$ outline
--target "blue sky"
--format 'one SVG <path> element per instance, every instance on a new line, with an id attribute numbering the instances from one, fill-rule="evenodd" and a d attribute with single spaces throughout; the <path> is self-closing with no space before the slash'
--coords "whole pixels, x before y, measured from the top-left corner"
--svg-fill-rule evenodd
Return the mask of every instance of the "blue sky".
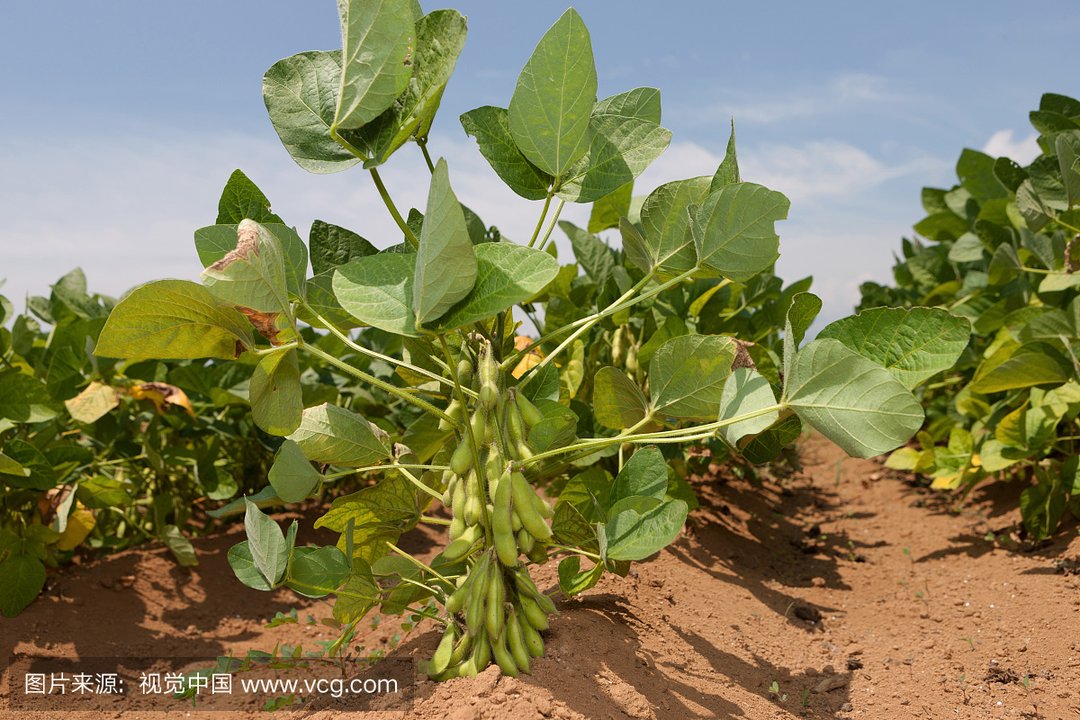
<path id="1" fill-rule="evenodd" d="M 671 148 L 638 183 L 639 193 L 667 180 L 712 172 L 723 151 L 729 117 L 735 116 L 744 178 L 781 190 L 793 200 L 789 222 L 782 223 L 780 273 L 790 280 L 812 273 L 829 318 L 849 313 L 862 280 L 888 277 L 892 250 L 920 217 L 919 187 L 952 183 L 952 166 L 964 146 L 1028 161 L 1035 151 L 1027 115 L 1044 91 L 1080 96 L 1080 83 L 1066 58 L 1080 20 L 1080 5 L 1063 0 L 1028 3 L 700 2 L 635 3 L 593 0 L 577 7 L 591 30 L 603 96 L 644 84 L 662 89 L 665 125 L 675 133 Z M 190 239 L 193 229 L 213 222 L 220 187 L 233 168 L 241 167 L 268 193 L 277 212 L 303 232 L 315 217 L 345 225 L 385 246 L 398 240 L 364 172 L 311 176 L 292 163 L 271 129 L 261 101 L 261 73 L 279 58 L 307 49 L 332 49 L 340 43 L 333 1 L 242 0 L 171 3 L 116 0 L 92 3 L 8 3 L 0 29 L 0 62 L 8 69 L 0 122 L 0 276 L 8 279 L 1 291 L 21 306 L 25 293 L 42 294 L 57 277 L 78 264 L 86 270 L 92 288 L 113 294 L 155 277 L 195 277 L 199 269 Z M 432 152 L 448 157 L 455 186 L 461 199 L 514 238 L 530 230 L 540 209 L 503 189 L 457 124 L 459 113 L 483 104 L 507 105 L 519 71 L 539 37 L 567 6 L 559 2 L 462 2 L 454 5 L 469 17 L 470 35 L 433 132 Z M 412 147 L 404 148 L 383 173 L 400 206 L 422 205 L 427 177 Z M 568 208 L 567 217 L 584 221 L 588 208 Z"/>

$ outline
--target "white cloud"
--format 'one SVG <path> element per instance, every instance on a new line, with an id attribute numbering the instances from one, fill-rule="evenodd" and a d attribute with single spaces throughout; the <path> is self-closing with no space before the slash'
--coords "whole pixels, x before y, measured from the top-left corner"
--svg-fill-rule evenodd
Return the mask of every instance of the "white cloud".
<path id="1" fill-rule="evenodd" d="M 1003 129 L 994 133 L 982 148 L 983 152 L 994 157 L 1007 157 L 1022 165 L 1027 165 L 1042 153 L 1037 141 L 1037 134 L 1033 133 L 1019 139 L 1014 138 L 1013 129 Z"/>

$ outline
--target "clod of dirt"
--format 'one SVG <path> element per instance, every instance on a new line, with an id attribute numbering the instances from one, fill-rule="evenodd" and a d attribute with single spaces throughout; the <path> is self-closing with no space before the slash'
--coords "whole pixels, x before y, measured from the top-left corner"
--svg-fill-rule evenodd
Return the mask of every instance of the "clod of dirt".
<path id="1" fill-rule="evenodd" d="M 821 612 L 812 606 L 802 605 L 796 605 L 793 610 L 794 615 L 799 619 L 808 622 L 816 624 L 822 620 L 822 616 Z"/>
<path id="2" fill-rule="evenodd" d="M 1066 575 L 1080 575 L 1080 557 L 1074 558 L 1062 558 L 1055 561 L 1054 565 L 1058 573 Z"/>
<path id="3" fill-rule="evenodd" d="M 1016 672 L 1011 669 L 1001 667 L 992 663 L 984 677 L 985 682 L 989 683 L 1012 684 L 1020 681 L 1020 677 Z"/>
<path id="4" fill-rule="evenodd" d="M 826 678 L 813 688 L 813 692 L 818 693 L 824 693 L 843 688 L 848 684 L 848 678 L 841 675 L 834 675 Z"/>
<path id="5" fill-rule="evenodd" d="M 864 667 L 864 662 L 859 658 L 854 656 L 850 656 L 847 658 L 846 665 L 848 671 L 853 671 L 861 669 Z"/>

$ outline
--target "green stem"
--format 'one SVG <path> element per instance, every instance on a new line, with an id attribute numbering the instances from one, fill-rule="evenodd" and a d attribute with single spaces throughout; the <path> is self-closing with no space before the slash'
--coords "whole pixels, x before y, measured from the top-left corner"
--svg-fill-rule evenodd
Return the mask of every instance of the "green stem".
<path id="1" fill-rule="evenodd" d="M 248 351 L 251 355 L 258 356 L 263 356 L 280 352 L 289 349 L 299 347 L 299 342 L 293 342 L 267 348 L 253 349 Z"/>
<path id="2" fill-rule="evenodd" d="M 622 434 L 611 437 L 589 438 L 580 440 L 576 443 L 536 454 L 527 460 L 517 461 L 515 465 L 522 467 L 542 461 L 548 458 L 571 452 L 583 451 L 594 452 L 614 444 L 629 443 L 636 444 L 653 442 L 661 444 L 679 443 L 711 437 L 718 429 L 747 420 L 782 410 L 784 406 L 780 403 L 729 418 L 687 428 L 636 434 Z"/>
<path id="3" fill-rule="evenodd" d="M 410 469 L 429 471 L 442 471 L 448 469 L 448 466 L 413 464 L 381 464 L 355 468 L 344 471 L 325 475 L 322 479 L 336 479 L 352 475 L 379 470 Z"/>
<path id="4" fill-rule="evenodd" d="M 413 248 L 417 248 L 419 243 L 418 239 L 399 212 L 392 200 L 387 190 L 377 169 L 373 167 L 369 171 L 376 187 L 383 201 L 394 220 L 403 233 L 407 241 L 411 244 Z"/>
<path id="5" fill-rule="evenodd" d="M 407 478 L 413 485 L 433 498 L 441 502 L 443 498 L 442 494 L 437 492 L 432 488 L 426 485 L 413 475 L 412 473 L 405 469 L 400 469 L 401 474 Z"/>
<path id="6" fill-rule="evenodd" d="M 440 333 L 438 337 L 451 375 L 458 398 L 464 412 L 468 408 L 457 372 L 457 368 L 444 335 Z M 474 468 L 478 474 L 483 467 L 479 452 L 479 441 L 483 438 L 476 438 L 473 432 L 471 419 L 466 416 L 464 424 L 466 433 L 470 442 L 473 456 Z M 478 411 L 484 412 L 484 410 L 478 406 Z M 479 368 L 475 368 L 476 372 L 479 372 Z M 488 419 L 493 421 L 493 417 Z M 466 478 L 461 478 L 462 482 Z"/>
<path id="7" fill-rule="evenodd" d="M 566 201 L 560 198 L 554 214 L 546 232 L 538 247 L 539 250 L 544 250 L 547 243 L 552 233 L 554 228 L 557 224 L 562 211 L 565 205 Z"/>
<path id="8" fill-rule="evenodd" d="M 536 226 L 527 246 L 532 248 L 539 236 L 548 212 L 553 195 L 553 187 L 548 193 L 545 199 L 541 214 L 537 222 Z"/>
<path id="9" fill-rule="evenodd" d="M 402 360 L 378 352 L 365 347 L 352 340 L 342 331 L 304 302 L 302 305 L 316 319 L 325 326 L 327 330 L 347 346 L 357 352 L 409 370 L 432 380 L 448 386 L 453 387 L 453 382 L 437 374 Z M 470 389 L 466 391 L 476 397 L 475 392 Z"/>
<path id="10" fill-rule="evenodd" d="M 427 565 L 401 549 L 389 541 L 385 541 L 386 545 L 394 552 L 407 560 L 421 569 L 424 570 L 441 581 L 449 584 L 453 584 L 448 579 Z"/>
<path id="11" fill-rule="evenodd" d="M 434 174 L 435 167 L 433 163 L 427 147 L 427 138 L 417 138 L 416 140 L 417 144 L 420 148 L 430 173 Z"/>
<path id="12" fill-rule="evenodd" d="M 602 557 L 599 555 L 579 548 L 571 547 L 554 543 L 548 542 L 547 545 L 552 548 L 563 550 L 574 554 L 578 554 L 592 559 L 598 562 L 602 562 Z"/>
<path id="13" fill-rule="evenodd" d="M 432 517 L 434 516 L 420 515 L 420 521 L 425 523 L 434 525 L 447 526 L 452 523 L 444 518 Z"/>
<path id="14" fill-rule="evenodd" d="M 355 377 L 383 390 L 398 398 L 438 417 L 448 422 L 455 427 L 460 427 L 458 421 L 451 417 L 443 411 L 430 403 L 378 378 L 371 375 L 341 360 L 313 345 L 304 344 L 302 348 L 328 363 Z"/>

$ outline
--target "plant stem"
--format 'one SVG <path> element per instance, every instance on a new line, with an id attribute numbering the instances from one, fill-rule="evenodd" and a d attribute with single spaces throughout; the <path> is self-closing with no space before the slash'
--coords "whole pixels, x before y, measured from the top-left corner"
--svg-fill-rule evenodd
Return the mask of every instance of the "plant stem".
<path id="1" fill-rule="evenodd" d="M 441 493 L 436 492 L 436 491 L 423 483 L 410 472 L 408 470 L 399 468 L 402 475 L 406 477 L 411 483 L 419 489 L 435 499 L 441 502 L 443 498 Z"/>
<path id="2" fill-rule="evenodd" d="M 516 466 L 522 467 L 542 461 L 548 458 L 575 451 L 586 451 L 590 453 L 611 445 L 625 443 L 637 444 L 651 442 L 663 444 L 672 443 L 679 443 L 711 437 L 718 429 L 757 417 L 782 410 L 785 406 L 780 403 L 729 418 L 687 428 L 636 434 L 619 435 L 611 437 L 589 438 L 580 440 L 576 443 L 536 454 L 529 459 L 515 462 Z"/>
<path id="3" fill-rule="evenodd" d="M 548 212 L 553 195 L 553 186 L 547 194 L 541 213 L 533 233 L 529 241 L 527 246 L 531 248 L 535 243 L 539 235 Z"/>
<path id="4" fill-rule="evenodd" d="M 394 220 L 404 234 L 407 241 L 411 244 L 413 248 L 417 248 L 419 243 L 418 239 L 399 212 L 392 200 L 376 168 L 372 167 L 369 171 L 376 187 L 383 201 Z"/>
<path id="5" fill-rule="evenodd" d="M 417 144 L 420 148 L 430 173 L 434 174 L 435 167 L 433 163 L 427 147 L 427 138 L 417 138 L 416 140 Z"/>
<path id="6" fill-rule="evenodd" d="M 424 515 L 420 515 L 420 521 L 425 523 L 434 525 L 447 526 L 452 523 L 444 518 L 435 517 Z"/>
<path id="7" fill-rule="evenodd" d="M 456 428 L 461 427 L 458 422 L 436 406 L 397 387 L 356 368 L 313 345 L 304 344 L 303 348 L 307 351 L 341 370 L 375 386 L 425 411 L 435 415 L 451 424 Z"/>
<path id="8" fill-rule="evenodd" d="M 349 470 L 325 475 L 322 479 L 335 479 L 352 475 L 379 470 L 408 469 L 412 469 L 436 471 L 442 471 L 448 469 L 448 466 L 427 465 L 417 464 L 381 464 L 357 468 L 350 468 Z"/>
<path id="9" fill-rule="evenodd" d="M 441 581 L 452 585 L 448 579 L 424 563 L 407 553 L 391 542 L 385 541 L 387 546 L 394 552 L 406 559 L 418 567 L 424 570 Z"/>
<path id="10" fill-rule="evenodd" d="M 574 554 L 578 554 L 593 559 L 598 562 L 603 561 L 600 555 L 579 548 L 571 547 L 554 543 L 548 542 L 548 546 L 554 548 L 563 550 Z"/>
<path id="11" fill-rule="evenodd" d="M 455 364 L 444 334 L 439 333 L 438 337 L 455 387 L 459 402 L 464 412 L 467 407 Z M 464 424 L 466 434 L 471 446 L 475 471 L 479 473 L 483 466 L 479 452 L 479 441 L 483 439 L 474 436 L 471 419 L 466 417 Z M 484 412 L 482 406 L 478 406 L 478 412 Z M 475 368 L 478 373 L 479 368 Z M 493 422 L 493 418 L 488 419 Z"/>
<path id="12" fill-rule="evenodd" d="M 565 200 L 560 198 L 554 214 L 542 241 L 540 243 L 538 247 L 540 250 L 544 250 L 554 228 L 558 222 L 560 216 L 566 202 Z"/>
<path id="13" fill-rule="evenodd" d="M 414 365 L 408 362 L 378 352 L 365 347 L 350 339 L 348 335 L 335 326 L 304 302 L 303 307 L 328 330 L 347 346 L 357 352 L 409 370 L 432 380 L 448 386 L 453 387 L 452 381 L 425 369 Z M 474 391 L 468 388 L 467 393 L 476 396 Z"/>

